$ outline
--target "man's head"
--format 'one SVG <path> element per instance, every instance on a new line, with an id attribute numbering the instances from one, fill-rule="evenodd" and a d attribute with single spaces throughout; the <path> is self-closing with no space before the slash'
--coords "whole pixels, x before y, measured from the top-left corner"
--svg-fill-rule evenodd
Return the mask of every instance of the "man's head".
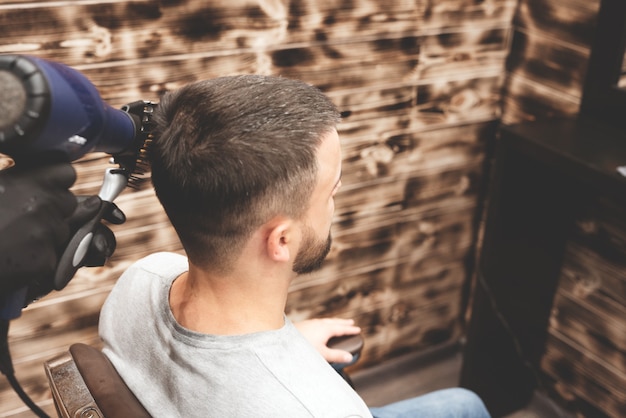
<path id="1" fill-rule="evenodd" d="M 176 230 L 191 261 L 196 265 L 227 271 L 245 243 L 256 229 L 277 215 L 300 221 L 305 218 L 322 180 L 324 167 L 320 167 L 319 154 L 327 148 L 325 139 L 331 137 L 333 146 L 339 147 L 335 128 L 339 120 L 338 112 L 330 100 L 318 90 L 302 82 L 272 76 L 242 75 L 195 82 L 165 95 L 157 108 L 155 116 L 155 138 L 150 149 L 153 182 L 156 193 Z M 317 241 L 323 222 L 313 225 L 306 224 Z"/>

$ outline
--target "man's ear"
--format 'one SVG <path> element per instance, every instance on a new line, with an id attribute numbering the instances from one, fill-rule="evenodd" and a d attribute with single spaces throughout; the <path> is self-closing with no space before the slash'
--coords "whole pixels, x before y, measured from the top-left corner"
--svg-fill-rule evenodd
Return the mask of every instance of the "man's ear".
<path id="1" fill-rule="evenodd" d="M 282 218 L 284 219 L 275 220 L 269 224 L 269 232 L 266 236 L 266 250 L 269 258 L 277 262 L 286 262 L 290 260 L 291 253 L 295 231 L 293 227 L 293 221 Z"/>

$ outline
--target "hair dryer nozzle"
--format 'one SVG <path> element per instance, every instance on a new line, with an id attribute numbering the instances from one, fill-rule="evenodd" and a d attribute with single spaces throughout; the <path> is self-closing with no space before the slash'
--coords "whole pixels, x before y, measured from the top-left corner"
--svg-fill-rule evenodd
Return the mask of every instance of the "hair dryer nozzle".
<path id="1" fill-rule="evenodd" d="M 59 158 L 69 161 L 75 160 L 90 152 L 99 151 L 114 154 L 119 153 L 132 146 L 140 129 L 139 123 L 135 116 L 121 110 L 115 109 L 103 102 L 95 86 L 79 72 L 65 65 L 29 56 L 15 55 L 0 55 L 0 151 L 16 159 L 43 154 L 57 154 Z"/>

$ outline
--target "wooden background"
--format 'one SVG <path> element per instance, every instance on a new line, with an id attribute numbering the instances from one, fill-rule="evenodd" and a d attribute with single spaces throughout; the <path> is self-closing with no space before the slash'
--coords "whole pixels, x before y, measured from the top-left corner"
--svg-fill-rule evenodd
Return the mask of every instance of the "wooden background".
<path id="1" fill-rule="evenodd" d="M 497 124 L 575 114 L 578 108 L 599 0 L 212 0 L 109 0 L 39 1 L 17 0 L 0 2 L 0 53 L 27 53 L 65 63 L 83 72 L 97 87 L 105 101 L 115 107 L 140 99 L 157 101 L 162 93 L 196 79 L 239 73 L 267 73 L 302 79 L 323 88 L 345 114 L 340 131 L 344 153 L 344 185 L 337 199 L 334 247 L 322 271 L 299 279 L 292 285 L 287 314 L 293 319 L 335 315 L 355 318 L 365 331 L 366 346 L 358 367 L 364 367 L 406 352 L 462 341 L 464 318 L 470 289 L 489 165 Z M 113 227 L 118 241 L 116 253 L 104 268 L 81 269 L 67 288 L 31 305 L 11 326 L 10 343 L 18 378 L 30 395 L 50 413 L 54 413 L 42 364 L 77 341 L 98 345 L 97 324 L 100 307 L 121 271 L 139 257 L 161 250 L 180 251 L 180 246 L 148 184 L 137 190 L 126 190 L 116 202 L 129 218 L 124 225 Z M 569 316 L 587 314 L 571 281 L 565 280 L 558 298 L 543 372 L 556 381 L 553 396 L 565 399 L 578 409 L 599 399 L 583 382 L 606 380 L 597 378 L 595 364 L 575 371 L 576 356 L 588 353 L 576 341 L 580 321 Z M 583 283 L 603 265 L 606 249 L 587 252 L 588 238 L 573 238 L 570 262 L 562 275 L 575 270 Z M 75 164 L 80 177 L 74 189 L 79 194 L 97 194 L 108 157 L 92 154 Z M 606 330 L 613 351 L 611 371 L 623 373 L 624 323 L 613 316 Z M 4 380 L 0 378 L 0 416 L 31 416 Z M 593 204 L 586 220 L 617 223 L 620 207 L 604 217 Z M 610 268 L 616 287 L 623 278 L 623 263 Z M 585 251 L 592 262 L 584 272 L 574 264 Z M 583 294 L 590 304 L 600 285 Z M 623 228 L 608 228 L 623 240 Z M 597 316 L 588 315 L 591 324 L 600 322 Z M 604 403 L 594 407 L 613 413 Z"/>
<path id="2" fill-rule="evenodd" d="M 583 196 L 574 227 L 569 236 L 548 332 L 548 339 L 539 373 L 545 385 L 541 388 L 580 417 L 625 417 L 626 411 L 626 200 L 613 201 L 591 191 Z M 514 32 L 510 54 L 507 60 L 507 76 L 503 98 L 503 121 L 507 123 L 577 115 L 581 98 L 600 0 L 520 0 L 513 20 Z"/>
<path id="3" fill-rule="evenodd" d="M 27 53 L 62 62 L 83 72 L 98 88 L 103 98 L 114 107 L 140 99 L 157 101 L 163 92 L 198 79 L 238 73 L 266 73 L 298 78 L 319 86 L 334 100 L 346 117 L 340 129 L 344 153 L 343 187 L 336 203 L 335 245 L 322 272 L 295 281 L 288 304 L 288 314 L 292 319 L 336 315 L 355 318 L 365 331 L 366 347 L 359 368 L 407 351 L 459 340 L 462 336 L 462 319 L 483 191 L 485 157 L 499 113 L 504 67 L 515 0 L 396 0 L 392 1 L 278 0 L 179 1 L 77 0 L 73 1 L 13 1 L 0 3 L 0 53 Z M 129 218 L 125 224 L 114 228 L 118 242 L 116 254 L 104 268 L 82 269 L 67 288 L 31 305 L 11 326 L 10 341 L 18 378 L 36 402 L 53 412 L 42 363 L 80 340 L 97 346 L 98 311 L 120 272 L 137 258 L 156 251 L 181 249 L 148 184 L 138 191 L 126 190 L 116 202 Z M 80 194 L 97 193 L 108 158 L 91 154 L 76 164 L 79 176 L 75 191 Z M 15 394 L 0 379 L 0 414 L 19 417 L 24 408 Z"/>

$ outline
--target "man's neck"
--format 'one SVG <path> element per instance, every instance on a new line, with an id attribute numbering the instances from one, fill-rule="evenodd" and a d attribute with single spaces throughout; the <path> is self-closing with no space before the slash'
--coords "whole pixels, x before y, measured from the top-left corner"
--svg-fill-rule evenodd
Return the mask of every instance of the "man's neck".
<path id="1" fill-rule="evenodd" d="M 270 278 L 241 276 L 235 274 L 228 276 L 216 276 L 191 266 L 189 271 L 175 280 L 170 291 L 170 307 L 175 318 L 185 328 L 201 333 L 219 335 L 237 335 L 279 329 L 284 325 L 284 312 L 288 288 L 288 284 L 284 285 Z"/>

